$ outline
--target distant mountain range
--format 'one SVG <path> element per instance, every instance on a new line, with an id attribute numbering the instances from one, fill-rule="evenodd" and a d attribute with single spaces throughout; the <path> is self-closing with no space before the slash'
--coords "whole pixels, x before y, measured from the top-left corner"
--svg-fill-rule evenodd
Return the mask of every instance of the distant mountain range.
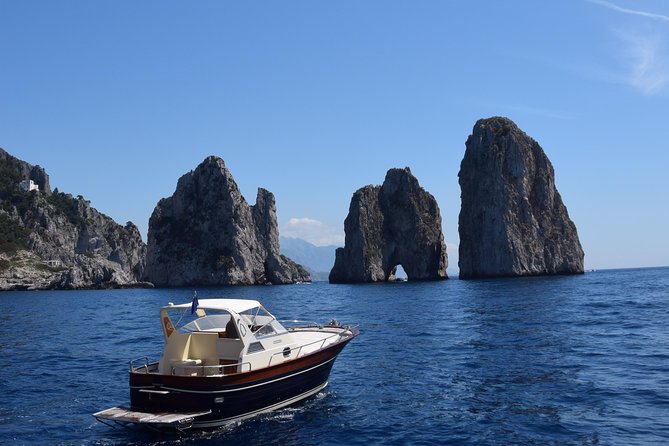
<path id="1" fill-rule="evenodd" d="M 329 273 L 334 264 L 336 246 L 332 245 L 326 246 L 316 246 L 302 239 L 289 237 L 279 237 L 280 247 L 280 253 L 290 258 L 305 267 L 311 274 L 313 281 L 327 281 Z"/>

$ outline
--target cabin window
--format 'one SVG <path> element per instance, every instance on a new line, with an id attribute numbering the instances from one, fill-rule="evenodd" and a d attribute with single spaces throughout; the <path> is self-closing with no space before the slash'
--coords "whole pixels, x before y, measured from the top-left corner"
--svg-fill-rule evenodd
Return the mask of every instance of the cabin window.
<path id="1" fill-rule="evenodd" d="M 286 332 L 286 330 L 277 320 L 273 320 L 268 323 L 260 328 L 256 332 L 256 337 L 259 338 L 275 335 L 281 333 Z"/>
<path id="2" fill-rule="evenodd" d="M 250 344 L 247 353 L 250 354 L 259 352 L 265 350 L 261 343 L 259 342 L 254 342 Z"/>

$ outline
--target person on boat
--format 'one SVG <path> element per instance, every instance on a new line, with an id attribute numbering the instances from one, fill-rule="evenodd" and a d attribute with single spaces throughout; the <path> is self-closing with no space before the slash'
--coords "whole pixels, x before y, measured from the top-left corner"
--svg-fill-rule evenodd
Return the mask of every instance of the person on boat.
<path id="1" fill-rule="evenodd" d="M 239 336 L 234 319 L 235 318 L 231 317 L 226 326 L 226 334 L 227 338 L 236 339 L 240 338 L 239 337 Z"/>

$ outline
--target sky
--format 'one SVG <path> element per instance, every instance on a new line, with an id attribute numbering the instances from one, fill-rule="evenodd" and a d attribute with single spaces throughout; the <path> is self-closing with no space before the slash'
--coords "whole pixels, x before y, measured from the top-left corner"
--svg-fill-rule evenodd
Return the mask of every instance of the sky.
<path id="1" fill-rule="evenodd" d="M 212 154 L 223 158 L 249 204 L 254 204 L 259 186 L 274 192 L 281 236 L 299 237 L 318 245 L 343 245 L 343 224 L 353 192 L 367 184 L 381 184 L 388 169 L 407 166 L 439 204 L 449 256 L 449 274 L 457 274 L 458 220 L 461 196 L 457 176 L 469 134 L 478 119 L 506 115 L 541 145 L 555 168 L 557 187 L 577 228 L 585 253 L 585 269 L 640 267 L 669 265 L 669 172 L 669 3 L 665 0 L 567 0 L 550 2 L 529 0 L 405 1 L 119 1 L 115 2 L 0 0 L 0 146 L 17 158 L 46 168 L 53 189 L 84 196 L 95 208 L 122 224 L 132 220 L 146 239 L 149 218 L 158 201 L 173 194 L 178 179 Z"/>

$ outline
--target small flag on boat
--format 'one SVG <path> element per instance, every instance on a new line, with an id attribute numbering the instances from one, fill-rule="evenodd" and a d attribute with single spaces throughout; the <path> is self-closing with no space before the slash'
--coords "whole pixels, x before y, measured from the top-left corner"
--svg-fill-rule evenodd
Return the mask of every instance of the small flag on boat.
<path id="1" fill-rule="evenodd" d="M 195 290 L 194 292 L 191 309 L 191 314 L 195 313 L 196 309 L 197 310 L 199 304 L 198 302 L 197 293 Z"/>

